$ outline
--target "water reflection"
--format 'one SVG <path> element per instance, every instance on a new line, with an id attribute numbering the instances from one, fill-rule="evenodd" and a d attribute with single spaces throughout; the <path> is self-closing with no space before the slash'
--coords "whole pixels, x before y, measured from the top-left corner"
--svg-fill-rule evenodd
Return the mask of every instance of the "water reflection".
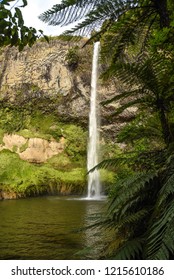
<path id="1" fill-rule="evenodd" d="M 83 259 L 87 257 L 95 258 L 95 252 L 91 251 L 89 257 L 78 253 L 84 249 L 94 247 L 94 244 L 100 240 L 100 236 L 94 228 L 85 231 L 81 231 L 77 233 L 77 229 L 91 225 L 96 214 L 100 212 L 105 204 L 105 201 L 91 201 L 74 198 L 60 197 L 51 197 L 33 198 L 21 200 L 9 201 L 0 201 L 0 208 L 1 217 L 0 230 L 0 259 Z"/>
<path id="2" fill-rule="evenodd" d="M 85 232 L 85 243 L 87 248 L 89 248 L 87 256 L 89 257 L 87 258 L 92 258 L 97 259 L 99 256 L 100 251 L 102 251 L 103 247 L 103 234 L 104 234 L 103 230 L 99 227 L 93 226 L 91 227 L 89 226 L 94 225 L 101 220 L 102 213 L 104 212 L 106 204 L 106 197 L 104 197 L 98 201 L 96 201 L 96 204 L 94 200 L 92 200 L 90 201 L 94 203 L 90 203 L 90 205 L 86 205 L 85 225 L 90 227 L 88 228 Z"/>

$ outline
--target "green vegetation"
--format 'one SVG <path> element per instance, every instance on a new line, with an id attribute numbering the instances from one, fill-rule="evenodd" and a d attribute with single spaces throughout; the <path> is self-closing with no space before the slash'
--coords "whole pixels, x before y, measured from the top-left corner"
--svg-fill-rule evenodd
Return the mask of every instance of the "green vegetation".
<path id="1" fill-rule="evenodd" d="M 73 47 L 69 49 L 67 54 L 65 58 L 66 63 L 67 61 L 68 66 L 70 69 L 71 70 L 75 70 L 78 66 L 79 58 L 78 51 L 78 47 L 76 46 L 77 47 Z"/>
<path id="2" fill-rule="evenodd" d="M 26 143 L 19 147 L 14 145 L 11 152 L 8 150 L 2 150 L 0 153 L 0 190 L 15 192 L 18 197 L 30 196 L 49 193 L 70 194 L 85 194 L 87 182 L 86 160 L 87 148 L 87 131 L 77 125 L 60 121 L 59 118 L 54 111 L 45 113 L 45 107 L 41 105 L 42 111 L 36 108 L 34 111 L 34 104 L 29 103 L 29 107 L 25 104 L 21 108 L 21 104 L 15 101 L 15 106 L 8 101 L 7 103 L 3 102 L 3 107 L 0 111 L 0 128 L 1 126 L 0 137 L 1 145 L 4 145 L 3 138 L 5 133 L 11 134 L 13 133 L 22 136 L 27 139 Z M 61 153 L 50 158 L 44 163 L 34 164 L 21 160 L 17 152 L 23 153 L 28 147 L 28 138 L 41 138 L 48 141 L 55 140 L 58 142 L 63 139 L 65 147 Z M 113 182 L 113 173 L 108 171 L 102 171 L 102 180 L 107 189 L 109 184 Z M 46 107 L 51 106 L 50 102 Z"/>
<path id="3" fill-rule="evenodd" d="M 18 108 L 12 109 L 8 107 L 0 110 L 1 116 L 1 142 L 3 145 L 3 137 L 4 133 L 15 133 L 26 138 L 42 138 L 49 141 L 54 139 L 59 141 L 62 136 L 65 140 L 65 148 L 62 153 L 52 158 L 45 163 L 37 165 L 22 161 L 16 153 L 17 151 L 17 146 L 13 145 L 13 153 L 6 150 L 0 151 L 0 162 L 1 170 L 0 179 L 1 189 L 6 189 L 14 191 L 22 195 L 28 195 L 39 194 L 53 191 L 62 193 L 61 192 L 63 185 L 65 194 L 66 192 L 66 188 L 72 191 L 72 193 L 83 193 L 86 182 L 86 168 L 85 164 L 86 152 L 86 141 L 87 134 L 82 128 L 75 125 L 59 122 L 58 118 L 53 114 L 45 114 L 41 111 L 36 111 L 29 115 L 29 112 L 25 109 L 18 111 Z M 28 141 L 20 148 L 20 152 L 23 152 L 28 146 Z"/>
<path id="4" fill-rule="evenodd" d="M 20 51 L 27 45 L 32 46 L 40 36 L 44 36 L 44 37 L 48 42 L 48 38 L 44 35 L 43 34 L 42 30 L 39 30 L 40 34 L 39 36 L 38 33 L 36 29 L 32 27 L 28 27 L 24 25 L 24 20 L 21 11 L 20 7 L 25 7 L 27 4 L 27 0 L 22 0 L 21 6 L 17 7 L 16 5 L 18 1 L 12 0 L 2 0 L 0 3 L 0 47 L 6 46 L 8 45 L 12 46 L 16 46 L 18 47 Z M 12 8 L 7 8 L 10 4 L 10 2 L 17 2 L 10 7 Z"/>
<path id="5" fill-rule="evenodd" d="M 68 171 L 64 171 L 58 170 L 54 168 L 50 164 L 42 165 L 34 165 L 25 161 L 22 161 L 17 154 L 14 153 L 7 150 L 0 151 L 0 187 L 2 191 L 16 192 L 18 197 L 23 197 L 49 193 L 52 194 L 58 193 L 61 194 L 84 194 L 85 174 L 85 168 L 78 168 L 72 169 Z"/>
<path id="6" fill-rule="evenodd" d="M 133 121 L 124 127 L 116 139 L 127 144 L 123 152 L 113 158 L 107 159 L 100 163 L 97 168 L 109 168 L 115 171 L 115 181 L 110 196 L 111 197 L 106 215 L 98 225 L 110 230 L 112 237 L 103 254 L 103 258 L 124 259 L 174 259 L 174 197 L 174 128 L 173 121 L 174 117 L 173 108 L 174 94 L 173 89 L 174 73 L 173 69 L 174 65 L 173 31 L 174 21 L 174 5 L 172 0 L 102 1 L 91 1 L 77 0 L 75 1 L 65 1 L 41 15 L 41 19 L 51 24 L 52 18 L 60 24 L 76 23 L 82 18 L 81 22 L 65 33 L 83 35 L 91 32 L 96 27 L 98 31 L 93 33 L 88 42 L 100 39 L 102 47 L 102 61 L 104 65 L 102 77 L 107 83 L 117 81 L 122 85 L 120 92 L 110 100 L 106 100 L 104 106 L 115 101 L 120 102 L 120 106 L 112 116 L 116 118 L 127 109 L 133 107 L 137 108 L 136 115 Z M 127 171 L 119 173 L 117 168 Z"/>
<path id="7" fill-rule="evenodd" d="M 116 153 L 111 148 L 110 153 L 105 150 L 105 155 L 110 157 L 103 161 L 95 168 L 108 169 L 112 173 L 107 173 L 112 186 L 110 193 L 110 200 L 106 214 L 97 225 L 110 231 L 110 238 L 102 257 L 116 259 L 174 259 L 174 253 L 174 151 L 174 52 L 173 42 L 174 36 L 174 5 L 172 0 L 102 1 L 64 0 L 39 17 L 46 22 L 63 25 L 81 20 L 72 30 L 66 32 L 65 36 L 74 34 L 82 36 L 90 33 L 92 36 L 87 43 L 100 39 L 102 47 L 101 56 L 103 67 L 102 79 L 107 83 L 119 81 L 121 86 L 119 94 L 102 104 L 106 106 L 116 100 L 120 105 L 111 117 L 116 118 L 126 110 L 133 107 L 137 109 L 134 119 L 116 136 L 116 140 L 126 144 L 124 149 Z M 1 126 L 3 131 L 40 135 L 49 139 L 62 137 L 66 138 L 66 147 L 64 153 L 51 159 L 45 164 L 37 166 L 21 161 L 16 154 L 5 151 L 1 151 L 1 184 L 3 189 L 10 187 L 22 193 L 32 194 L 46 192 L 45 185 L 49 186 L 50 190 L 57 189 L 59 184 L 68 185 L 73 188 L 76 181 L 79 185 L 85 173 L 83 158 L 85 150 L 84 135 L 81 128 L 72 124 L 64 124 L 53 120 L 51 116 L 42 128 L 40 117 L 43 113 L 44 101 L 41 108 L 35 103 L 29 112 L 29 108 L 22 110 L 3 107 L 1 118 Z M 1 18 L 6 18 L 5 25 L 9 26 L 10 34 L 3 34 L 3 45 L 18 45 L 22 50 L 24 43 L 18 40 L 18 24 L 23 31 L 23 22 L 20 11 L 16 9 L 14 25 L 8 22 L 14 19 L 4 6 L 8 1 L 4 1 L 0 3 L 1 10 Z M 74 49 L 69 52 L 67 59 L 69 66 L 74 68 L 74 76 L 80 69 L 81 63 L 79 53 Z M 76 128 L 83 138 L 78 146 L 75 133 Z M 31 41 L 27 39 L 26 43 L 33 43 L 33 34 L 30 33 Z M 85 80 L 88 84 L 88 74 Z M 28 2 L 23 0 L 24 5 Z"/>

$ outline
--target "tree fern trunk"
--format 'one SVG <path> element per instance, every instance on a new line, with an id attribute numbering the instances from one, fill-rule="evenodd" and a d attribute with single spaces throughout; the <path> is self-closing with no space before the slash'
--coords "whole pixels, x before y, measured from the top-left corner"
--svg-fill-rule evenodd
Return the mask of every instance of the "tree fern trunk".
<path id="1" fill-rule="evenodd" d="M 158 13 L 160 17 L 160 26 L 161 28 L 168 27 L 170 26 L 170 22 L 168 10 L 167 5 L 167 0 L 153 0 Z"/>
<path id="2" fill-rule="evenodd" d="M 164 140 L 167 146 L 168 145 L 172 142 L 172 137 L 170 132 L 169 125 L 165 111 L 163 107 L 161 106 L 160 105 L 159 111 L 159 115 L 162 128 L 162 129 Z"/>

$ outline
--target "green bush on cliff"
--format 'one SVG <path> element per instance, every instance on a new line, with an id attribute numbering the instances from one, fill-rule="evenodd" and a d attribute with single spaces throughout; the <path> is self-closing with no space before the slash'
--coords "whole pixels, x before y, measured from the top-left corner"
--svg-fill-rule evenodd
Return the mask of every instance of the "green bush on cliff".
<path id="1" fill-rule="evenodd" d="M 7 150 L 0 151 L 0 189 L 3 190 L 16 192 L 20 196 L 26 196 L 42 194 L 47 193 L 66 193 L 68 189 L 71 193 L 73 189 L 73 194 L 83 193 L 85 184 L 86 186 L 85 175 L 86 171 L 82 168 L 76 168 L 69 171 L 64 171 L 56 170 L 49 166 L 44 165 L 40 166 L 29 163 L 24 161 L 20 159 L 18 155 L 14 153 Z"/>
<path id="2" fill-rule="evenodd" d="M 15 131 L 18 131 L 24 127 L 25 119 L 25 115 L 23 110 L 19 110 L 16 108 L 8 108 L 8 107 L 0 110 L 0 125 L 3 130 L 8 133 L 11 133 Z"/>
<path id="3" fill-rule="evenodd" d="M 47 160 L 46 165 L 47 166 L 51 168 L 54 168 L 56 170 L 66 171 L 71 170 L 73 165 L 72 164 L 71 160 L 66 153 L 61 153 L 59 154 L 54 156 Z"/>
<path id="4" fill-rule="evenodd" d="M 72 161 L 76 161 L 77 162 L 79 161 L 84 163 L 84 158 L 86 162 L 87 141 L 87 132 L 83 130 L 80 126 L 77 126 L 73 124 L 69 125 L 65 125 L 63 131 L 63 136 L 65 137 L 66 141 L 66 146 L 65 151 Z"/>
<path id="5" fill-rule="evenodd" d="M 78 47 L 76 46 L 74 47 L 73 47 L 69 49 L 65 58 L 65 62 L 66 61 L 68 66 L 70 69 L 70 70 L 74 71 L 78 66 L 79 60 Z"/>
<path id="6" fill-rule="evenodd" d="M 6 190 L 10 190 L 21 193 L 25 193 L 26 190 L 29 185 L 35 185 L 39 186 L 39 183 L 38 176 L 36 176 L 35 170 L 34 166 L 27 162 L 22 161 L 17 154 L 13 153 L 8 150 L 4 150 L 0 152 L 0 180 L 1 188 Z"/>

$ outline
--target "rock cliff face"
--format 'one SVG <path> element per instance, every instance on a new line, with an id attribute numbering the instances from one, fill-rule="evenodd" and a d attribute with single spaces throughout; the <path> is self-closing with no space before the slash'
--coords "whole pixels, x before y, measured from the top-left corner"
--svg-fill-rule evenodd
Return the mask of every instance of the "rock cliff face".
<path id="1" fill-rule="evenodd" d="M 75 46 L 75 43 L 70 43 L 56 40 L 52 40 L 49 44 L 45 42 L 37 42 L 32 48 L 26 47 L 23 52 L 19 53 L 17 49 L 13 48 L 8 48 L 1 54 L 0 59 L 1 69 L 0 78 L 1 96 L 9 94 L 12 99 L 12 93 L 15 94 L 22 91 L 24 96 L 31 94 L 32 91 L 38 94 L 49 96 L 56 96 L 59 101 L 56 112 L 66 119 L 78 120 L 87 123 L 88 121 L 90 86 L 92 58 L 92 46 L 81 48 L 83 42 L 80 42 L 78 52 L 80 57 L 78 69 L 74 71 L 69 68 L 66 60 L 66 56 L 69 50 Z M 108 88 L 99 83 L 98 88 L 98 94 L 101 101 L 108 97 L 113 95 L 117 91 L 114 85 L 110 84 Z M 101 113 L 103 117 L 103 124 L 107 123 L 108 108 L 107 110 L 102 109 Z"/>
<path id="2" fill-rule="evenodd" d="M 43 42 L 39 42 L 31 48 L 27 47 L 24 51 L 20 53 L 14 48 L 9 49 L 7 48 L 0 58 L 0 62 L 2 66 L 0 76 L 1 90 L 5 96 L 8 92 L 9 94 L 18 92 L 22 89 L 25 96 L 29 93 L 25 92 L 31 90 L 44 95 L 55 96 L 59 99 L 59 104 L 57 110 L 59 114 L 67 118 L 69 117 L 73 119 L 86 118 L 88 114 L 88 108 L 90 89 L 90 84 L 86 84 L 82 79 L 80 71 L 75 73 L 69 70 L 65 58 L 69 48 L 73 47 L 73 44 L 66 43 L 58 41 L 51 41 L 50 44 Z M 90 56 L 88 61 L 90 69 L 91 60 Z M 88 67 L 87 72 L 91 71 Z M 87 76 L 90 73 L 86 73 Z"/>
<path id="3" fill-rule="evenodd" d="M 20 54 L 16 48 L 7 48 L 1 52 L 0 59 L 1 68 L 0 73 L 0 103 L 4 100 L 10 101 L 13 107 L 17 106 L 30 106 L 31 100 L 35 100 L 34 106 L 39 106 L 41 97 L 46 99 L 44 111 L 54 109 L 61 120 L 73 123 L 79 123 L 87 128 L 88 122 L 91 76 L 92 54 L 93 51 L 92 46 L 82 47 L 83 42 L 78 43 L 59 41 L 61 40 L 51 40 L 49 44 L 45 42 L 38 42 L 32 48 L 26 47 Z M 53 141 L 48 143 L 48 141 L 43 139 L 35 138 L 28 139 L 20 137 L 16 135 L 4 135 L 3 143 L 0 148 L 1 150 L 7 148 L 14 151 L 15 147 L 17 152 L 21 158 L 33 162 L 42 162 L 54 155 L 59 153 L 63 148 L 63 144 Z M 116 108 L 120 106 L 118 102 L 107 107 L 100 109 L 101 115 L 101 134 L 115 138 L 116 133 L 124 123 L 126 119 L 131 117 L 134 112 L 134 108 L 130 111 L 123 114 L 120 122 L 114 123 L 113 118 L 110 123 L 108 116 Z M 110 83 L 108 87 L 102 85 L 99 80 L 98 89 L 98 94 L 101 101 L 116 94 L 118 90 L 114 84 Z M 79 55 L 78 67 L 75 69 L 70 68 L 67 62 L 67 54 L 71 48 L 78 48 L 78 57 Z M 25 146 L 26 149 L 22 151 L 20 150 Z"/>
<path id="4" fill-rule="evenodd" d="M 68 45 L 62 43 L 55 41 L 49 44 L 42 42 L 35 44 L 32 49 L 28 47 L 22 52 L 18 52 L 18 50 L 14 48 L 7 48 L 1 57 L 2 68 L 1 79 L 1 87 L 16 87 L 21 85 L 27 83 L 33 84 L 46 91 L 57 92 L 61 89 L 64 94 L 68 93 L 72 85 L 71 76 L 70 76 L 66 67 L 64 61 L 65 56 L 68 49 Z"/>

